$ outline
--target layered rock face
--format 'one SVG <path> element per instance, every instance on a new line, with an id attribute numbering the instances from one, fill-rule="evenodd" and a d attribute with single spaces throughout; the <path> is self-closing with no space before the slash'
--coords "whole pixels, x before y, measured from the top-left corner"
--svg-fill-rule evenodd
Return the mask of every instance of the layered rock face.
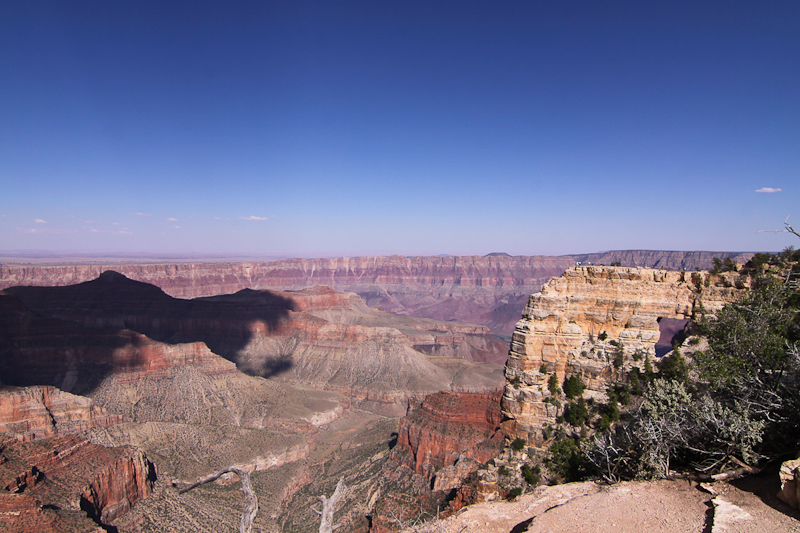
<path id="1" fill-rule="evenodd" d="M 76 433 L 96 427 L 106 427 L 123 422 L 121 416 L 110 414 L 105 410 L 97 406 L 88 398 L 67 393 L 50 386 L 36 386 L 24 388 L 9 387 L 0 389 L 0 438 L 3 434 L 13 436 L 16 440 L 27 441 L 47 437 Z"/>
<path id="2" fill-rule="evenodd" d="M 391 414 L 404 413 L 408 399 L 444 389 L 475 391 L 495 390 L 503 385 L 499 364 L 505 360 L 508 346 L 485 327 L 392 315 L 369 307 L 354 293 L 338 293 L 324 286 L 292 292 L 242 290 L 235 294 L 185 300 L 170 297 L 156 287 L 126 278 L 118 273 L 106 272 L 95 280 L 67 287 L 13 287 L 0 293 L 11 306 L 4 320 L 8 348 L 0 362 L 10 385 L 52 384 L 66 390 L 95 391 L 112 374 L 116 383 L 141 380 L 143 374 L 171 379 L 178 369 L 191 368 L 208 376 L 234 372 L 235 366 L 215 354 L 220 354 L 248 374 L 294 381 L 347 394 L 370 408 L 382 409 Z M 185 378 L 199 386 L 202 378 Z"/>
<path id="3" fill-rule="evenodd" d="M 357 292 L 370 305 L 397 314 L 485 325 L 497 334 L 510 335 L 528 296 L 538 291 L 543 283 L 578 262 L 610 263 L 618 261 L 627 266 L 645 266 L 672 269 L 710 268 L 713 257 L 731 257 L 738 262 L 746 262 L 753 254 L 696 252 L 618 251 L 601 254 L 586 254 L 566 256 L 509 256 L 505 254 L 493 254 L 488 256 L 436 257 L 404 257 L 400 256 L 318 259 L 291 259 L 269 262 L 36 266 L 0 265 L 0 288 L 23 285 L 50 286 L 70 285 L 94 279 L 107 270 L 115 270 L 132 279 L 156 285 L 174 297 L 189 298 L 234 293 L 244 288 L 259 289 L 299 290 L 325 284 L 338 291 Z"/>
<path id="4" fill-rule="evenodd" d="M 429 396 L 417 407 L 401 420 L 397 444 L 392 453 L 392 458 L 416 472 L 433 481 L 433 490 L 446 490 L 456 487 L 481 464 L 496 456 L 503 448 L 504 440 L 499 431 L 502 415 L 500 409 L 500 393 L 476 394 L 442 392 Z"/>
<path id="5" fill-rule="evenodd" d="M 84 438 L 77 436 L 65 436 L 29 442 L 6 441 L 0 448 L 0 514 L 6 531 L 31 531 L 46 532 L 77 531 L 105 531 L 99 526 L 108 524 L 126 512 L 133 503 L 150 495 L 155 477 L 153 466 L 141 451 L 131 448 L 107 448 L 91 444 Z"/>
<path id="6" fill-rule="evenodd" d="M 515 329 L 505 370 L 507 382 L 502 402 L 503 412 L 510 420 L 504 424 L 510 438 L 522 437 L 535 444 L 539 438 L 542 422 L 552 416 L 544 400 L 549 395 L 547 383 L 550 375 L 556 373 L 560 385 L 567 375 L 580 375 L 591 390 L 603 391 L 608 382 L 632 366 L 641 366 L 645 357 L 655 355 L 654 347 L 659 338 L 659 320 L 663 318 L 676 319 L 689 319 L 703 312 L 714 313 L 725 304 L 740 298 L 750 279 L 733 273 L 713 276 L 706 272 L 677 272 L 642 268 L 580 266 L 570 268 L 561 276 L 545 284 L 540 292 L 531 296 Z"/>

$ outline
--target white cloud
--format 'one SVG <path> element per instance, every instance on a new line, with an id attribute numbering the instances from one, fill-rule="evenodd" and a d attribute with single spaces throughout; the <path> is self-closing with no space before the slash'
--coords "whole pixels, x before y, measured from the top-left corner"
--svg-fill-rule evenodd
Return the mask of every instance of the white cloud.
<path id="1" fill-rule="evenodd" d="M 138 212 L 133 212 L 132 214 L 139 216 L 152 216 L 154 215 L 146 213 Z"/>
<path id="2" fill-rule="evenodd" d="M 248 216 L 250 217 L 237 217 L 244 220 L 259 221 L 264 221 L 269 219 L 269 217 L 268 217 Z"/>
<path id="3" fill-rule="evenodd" d="M 170 217 L 170 218 L 167 219 L 167 221 L 178 221 L 178 219 Z"/>
<path id="4" fill-rule="evenodd" d="M 38 224 L 47 224 L 47 221 L 46 221 L 42 219 L 34 219 L 34 222 Z"/>
<path id="5" fill-rule="evenodd" d="M 113 222 L 112 225 L 116 225 L 117 226 L 121 225 L 121 224 L 117 222 Z"/>
<path id="6" fill-rule="evenodd" d="M 754 192 L 761 193 L 773 193 L 780 192 L 783 190 L 780 188 L 763 187 L 763 188 L 758 189 Z"/>
<path id="7" fill-rule="evenodd" d="M 93 233 L 100 233 L 100 230 L 98 230 L 94 228 L 90 228 L 89 231 Z"/>

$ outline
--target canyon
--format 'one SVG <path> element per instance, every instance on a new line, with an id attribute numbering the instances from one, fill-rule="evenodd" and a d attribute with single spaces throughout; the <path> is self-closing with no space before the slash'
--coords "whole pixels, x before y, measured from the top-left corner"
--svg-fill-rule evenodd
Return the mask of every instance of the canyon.
<path id="1" fill-rule="evenodd" d="M 149 531 L 169 522 L 173 531 L 236 530 L 241 499 L 236 478 L 229 477 L 179 496 L 177 489 L 213 471 L 234 465 L 249 472 L 262 509 L 254 525 L 264 531 L 316 531 L 317 517 L 312 510 L 320 494 L 330 494 L 340 476 L 351 489 L 337 517 L 347 531 L 382 533 L 396 530 L 405 522 L 480 499 L 458 493 L 478 468 L 501 451 L 507 438 L 540 439 L 543 375 L 579 373 L 596 392 L 614 372 L 609 356 L 620 346 L 626 369 L 641 364 L 633 355 L 653 349 L 659 333 L 658 318 L 686 318 L 702 308 L 711 312 L 744 288 L 734 275 L 711 277 L 702 272 L 669 272 L 629 267 L 575 266 L 575 262 L 646 262 L 692 268 L 726 254 L 642 252 L 556 258 L 513 258 L 499 254 L 481 258 L 376 258 L 297 260 L 259 264 L 117 265 L 116 270 L 96 272 L 97 265 L 62 267 L 2 265 L 0 306 L 0 443 L 14 468 L 2 477 L 8 493 L 21 497 L 3 502 L 4 516 L 77 525 L 51 527 L 77 531 L 113 527 L 120 531 Z M 19 446 L 60 449 L 62 439 L 71 439 L 75 449 L 93 450 L 109 464 L 133 450 L 143 455 L 113 477 L 97 463 L 63 463 L 81 479 L 69 483 L 70 506 L 35 494 L 37 472 L 54 467 L 29 461 Z M 511 350 L 496 334 L 505 335 L 515 323 Z M 544 271 L 562 275 L 542 287 Z M 132 479 L 122 491 L 111 479 Z M 435 318 L 470 318 L 460 323 Z M 51 288 L 43 284 L 61 275 Z"/>
<path id="2" fill-rule="evenodd" d="M 638 266 L 672 270 L 710 269 L 713 257 L 730 258 L 739 263 L 745 263 L 754 254 L 748 253 L 629 250 L 559 256 L 510 256 L 506 254 L 491 254 L 487 256 L 448 256 L 412 257 L 396 256 L 343 258 L 287 259 L 268 262 L 208 263 L 161 263 L 147 264 L 123 263 L 48 265 L 0 264 L 0 288 L 25 285 L 48 286 L 71 285 L 95 279 L 104 271 L 113 270 L 131 279 L 155 285 L 175 298 L 192 298 L 234 293 L 243 289 L 299 290 L 325 284 L 338 292 L 353 292 L 362 296 L 368 305 L 395 314 L 482 325 L 503 336 L 510 336 L 519 317 L 519 313 L 530 295 L 539 291 L 543 283 L 577 263 L 610 264 L 618 262 L 629 267 Z"/>

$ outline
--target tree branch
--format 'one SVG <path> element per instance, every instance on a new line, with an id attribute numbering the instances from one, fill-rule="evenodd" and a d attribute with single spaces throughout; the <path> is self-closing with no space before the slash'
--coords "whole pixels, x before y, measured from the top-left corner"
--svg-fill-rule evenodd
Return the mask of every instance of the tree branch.
<path id="1" fill-rule="evenodd" d="M 214 481 L 226 473 L 235 473 L 239 477 L 242 484 L 241 490 L 244 494 L 244 501 L 240 523 L 240 533 L 250 533 L 254 519 L 258 511 L 257 497 L 251 486 L 249 473 L 237 467 L 229 467 L 203 478 L 188 486 L 179 490 L 178 493 L 182 494 L 191 490 L 203 484 Z"/>

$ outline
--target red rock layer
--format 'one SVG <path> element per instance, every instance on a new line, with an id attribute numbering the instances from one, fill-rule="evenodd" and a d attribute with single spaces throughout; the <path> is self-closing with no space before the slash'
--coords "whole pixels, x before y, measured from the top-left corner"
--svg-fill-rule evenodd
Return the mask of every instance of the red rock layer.
<path id="1" fill-rule="evenodd" d="M 442 392 L 430 395 L 400 423 L 397 444 L 393 450 L 392 457 L 404 465 L 434 481 L 434 489 L 443 490 L 455 487 L 480 464 L 496 456 L 502 449 L 504 440 L 498 431 L 502 418 L 499 392 L 486 394 Z"/>
<path id="2" fill-rule="evenodd" d="M 107 448 L 92 444 L 79 436 L 64 436 L 24 443 L 9 441 L 0 446 L 0 511 L 6 531 L 47 532 L 54 531 L 97 531 L 100 524 L 107 524 L 128 511 L 135 502 L 150 495 L 155 477 L 153 466 L 141 451 L 131 448 Z"/>
<path id="3" fill-rule="evenodd" d="M 123 422 L 120 415 L 111 415 L 87 398 L 63 392 L 51 386 L 35 386 L 26 388 L 9 387 L 0 389 L 0 434 L 13 435 L 17 440 L 26 441 L 40 438 L 79 432 L 94 427 L 105 427 Z"/>

